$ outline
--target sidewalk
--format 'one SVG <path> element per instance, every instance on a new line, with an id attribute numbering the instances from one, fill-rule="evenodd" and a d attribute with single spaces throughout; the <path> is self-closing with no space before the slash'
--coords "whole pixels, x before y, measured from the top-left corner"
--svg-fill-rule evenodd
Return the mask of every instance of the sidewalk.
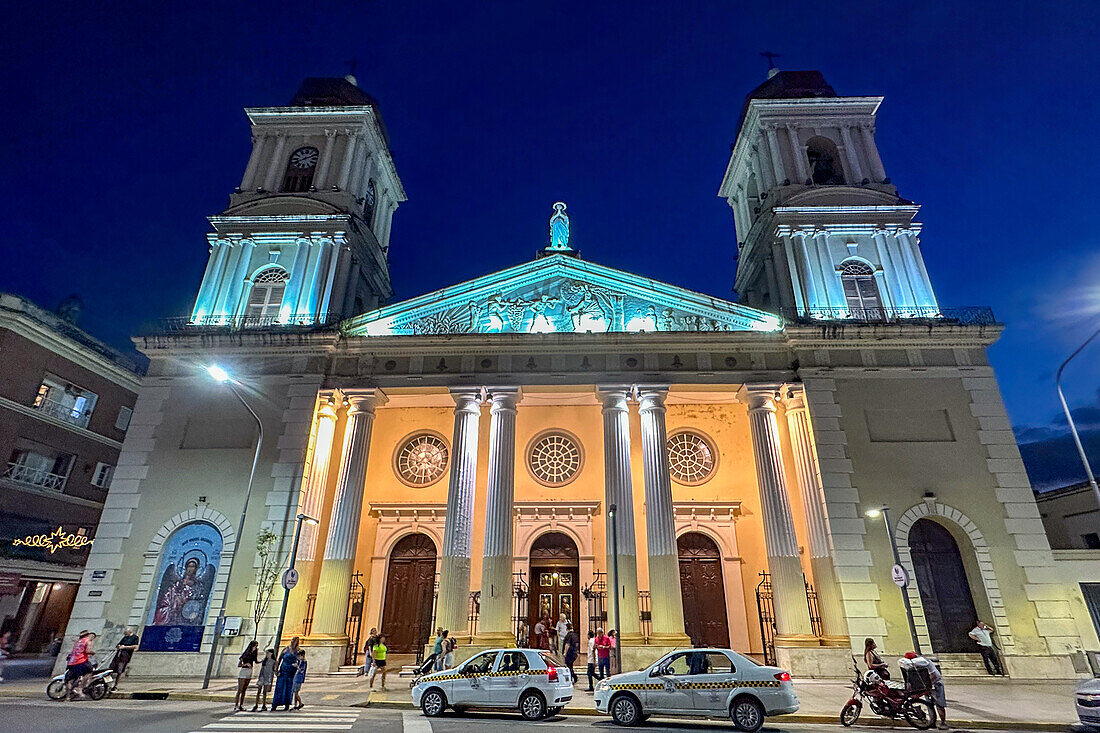
<path id="1" fill-rule="evenodd" d="M 1064 731 L 1077 721 L 1073 699 L 1074 681 L 1034 682 L 982 680 L 973 682 L 947 681 L 948 718 L 954 727 L 966 729 L 999 728 Z M 308 677 L 301 695 L 308 704 L 339 707 L 348 706 L 411 709 L 409 677 L 389 677 L 388 691 L 368 690 L 366 678 L 340 675 L 324 676 Z M 236 681 L 231 679 L 212 680 L 209 690 L 201 690 L 201 680 L 170 678 L 126 678 L 113 695 L 120 698 L 142 699 L 203 700 L 228 705 L 233 703 Z M 836 723 L 841 708 L 851 693 L 849 684 L 839 680 L 795 680 L 795 688 L 802 707 L 797 714 L 777 719 L 791 722 Z M 0 697 L 45 698 L 46 679 L 0 683 Z M 584 692 L 583 680 L 565 714 L 595 714 L 591 694 Z M 890 722 L 867 712 L 859 722 L 889 726 Z"/>

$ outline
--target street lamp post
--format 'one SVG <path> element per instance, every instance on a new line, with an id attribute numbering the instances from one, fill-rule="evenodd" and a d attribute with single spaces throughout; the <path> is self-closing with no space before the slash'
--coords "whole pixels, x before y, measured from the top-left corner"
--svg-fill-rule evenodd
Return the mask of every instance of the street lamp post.
<path id="1" fill-rule="evenodd" d="M 206 370 L 212 379 L 227 386 L 255 420 L 258 430 L 258 437 L 237 532 L 235 549 L 228 568 L 221 606 L 216 623 L 203 682 L 202 689 L 208 689 L 219 637 L 224 626 L 226 608 L 231 587 L 230 582 L 235 562 L 242 546 L 245 521 L 254 479 L 263 441 L 263 427 L 260 418 L 239 392 L 229 374 L 222 368 L 216 365 L 212 365 Z"/>
<path id="2" fill-rule="evenodd" d="M 910 580 L 906 575 L 904 585 L 899 585 L 905 609 L 914 650 L 918 655 L 922 654 L 920 643 L 917 633 L 914 617 L 907 589 Z M 889 517 L 889 508 L 884 506 L 878 509 L 872 509 L 865 512 L 866 517 L 875 518 L 881 516 L 884 522 L 891 548 L 895 565 L 901 567 L 900 557 Z"/>
<path id="3" fill-rule="evenodd" d="M 608 510 L 611 537 L 610 538 L 612 561 L 611 560 L 612 582 L 612 589 L 614 602 L 613 607 L 613 620 L 618 638 L 614 647 L 615 653 L 615 662 L 617 673 L 622 671 L 621 662 L 621 651 L 622 639 L 620 611 L 620 595 L 618 564 L 618 550 L 616 514 L 617 508 L 615 504 L 610 504 Z"/>
<path id="4" fill-rule="evenodd" d="M 297 519 L 294 539 L 291 551 L 288 571 L 295 569 L 296 556 L 303 524 L 318 525 L 318 520 L 303 513 L 299 513 L 296 518 Z M 278 650 L 281 643 L 281 639 L 288 603 L 290 588 L 288 588 L 284 579 L 283 584 L 284 592 L 277 629 L 275 636 L 275 645 Z"/>
<path id="5" fill-rule="evenodd" d="M 1056 373 L 1056 387 L 1061 404 L 1064 411 L 1077 449 L 1095 498 L 1100 507 L 1100 488 L 1093 473 L 1084 448 L 1078 433 L 1061 386 L 1061 380 L 1063 371 L 1070 361 L 1074 358 L 1092 342 L 1100 333 L 1100 328 L 1091 334 L 1087 340 L 1083 343 L 1061 364 Z"/>

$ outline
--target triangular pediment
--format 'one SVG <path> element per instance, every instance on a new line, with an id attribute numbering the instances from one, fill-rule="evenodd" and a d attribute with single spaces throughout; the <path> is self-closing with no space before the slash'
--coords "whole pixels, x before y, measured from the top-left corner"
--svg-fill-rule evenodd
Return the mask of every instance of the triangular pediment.
<path id="1" fill-rule="evenodd" d="M 557 253 L 356 316 L 343 323 L 345 333 L 355 336 L 414 335 L 488 333 L 637 332 L 686 331 L 778 331 L 781 320 L 773 314 L 569 256 Z"/>

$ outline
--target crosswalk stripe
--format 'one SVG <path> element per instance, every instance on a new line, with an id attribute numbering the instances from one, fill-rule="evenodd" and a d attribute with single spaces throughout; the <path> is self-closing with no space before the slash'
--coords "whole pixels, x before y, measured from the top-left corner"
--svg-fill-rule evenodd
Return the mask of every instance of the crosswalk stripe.
<path id="1" fill-rule="evenodd" d="M 264 712 L 241 711 L 233 713 L 203 726 L 202 730 L 191 733 L 251 733 L 255 731 L 262 731 L 266 733 L 274 727 L 282 727 L 304 732 L 341 731 L 350 730 L 358 720 L 362 711 L 345 709 L 327 709 L 319 708 L 306 712 L 296 711 Z"/>
<path id="2" fill-rule="evenodd" d="M 315 711 L 303 712 L 299 711 L 289 712 L 284 711 L 278 712 L 252 712 L 248 711 L 233 713 L 228 717 L 239 718 L 254 718 L 271 719 L 292 718 L 331 717 L 356 718 L 360 715 L 360 711 L 326 710 L 317 710 Z"/>
<path id="3" fill-rule="evenodd" d="M 204 725 L 203 730 L 216 730 L 245 731 L 260 730 L 267 731 L 271 729 L 270 724 L 259 722 L 218 722 Z M 298 722 L 293 723 L 294 730 L 349 730 L 354 726 L 353 722 Z"/>
<path id="4" fill-rule="evenodd" d="M 403 733 L 433 733 L 431 723 L 419 712 L 406 711 L 402 713 L 402 719 Z"/>

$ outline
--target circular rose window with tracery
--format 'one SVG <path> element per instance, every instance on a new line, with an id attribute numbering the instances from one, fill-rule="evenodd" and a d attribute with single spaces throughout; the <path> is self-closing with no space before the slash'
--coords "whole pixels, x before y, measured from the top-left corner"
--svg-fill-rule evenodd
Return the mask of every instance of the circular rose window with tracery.
<path id="1" fill-rule="evenodd" d="M 432 433 L 421 433 L 409 437 L 399 445 L 394 457 L 395 473 L 402 482 L 413 487 L 427 486 L 439 480 L 447 470 L 449 455 L 448 446 L 442 438 Z"/>
<path id="2" fill-rule="evenodd" d="M 579 442 L 571 435 L 562 431 L 547 431 L 537 436 L 531 443 L 528 450 L 528 468 L 533 477 L 541 484 L 553 487 L 566 485 L 575 479 L 583 462 L 583 456 Z"/>
<path id="3" fill-rule="evenodd" d="M 681 431 L 670 436 L 667 442 L 671 477 L 679 483 L 693 485 L 702 483 L 712 478 L 717 462 L 717 453 L 712 443 L 700 433 L 689 431 Z"/>

